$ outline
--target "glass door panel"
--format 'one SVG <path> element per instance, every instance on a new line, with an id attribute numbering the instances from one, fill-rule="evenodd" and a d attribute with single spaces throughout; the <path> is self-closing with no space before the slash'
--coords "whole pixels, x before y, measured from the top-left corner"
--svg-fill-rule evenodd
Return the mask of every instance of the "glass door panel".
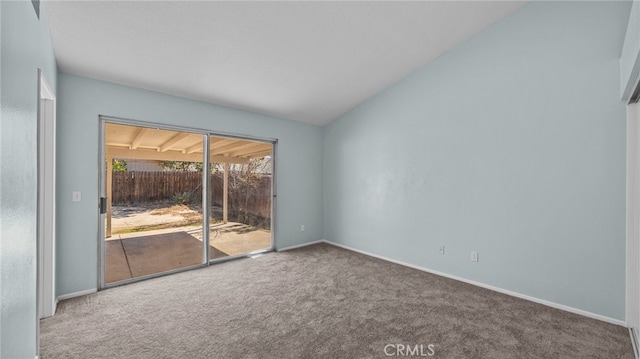
<path id="1" fill-rule="evenodd" d="M 104 256 L 104 281 L 106 285 L 204 264 L 203 223 L 203 144 L 206 137 L 202 134 L 113 123 L 105 123 L 106 206 Z"/>
<path id="2" fill-rule="evenodd" d="M 210 155 L 210 211 L 209 258 L 212 260 L 272 249 L 272 188 L 273 166 L 273 147 L 272 143 L 233 138 L 210 136 Z"/>

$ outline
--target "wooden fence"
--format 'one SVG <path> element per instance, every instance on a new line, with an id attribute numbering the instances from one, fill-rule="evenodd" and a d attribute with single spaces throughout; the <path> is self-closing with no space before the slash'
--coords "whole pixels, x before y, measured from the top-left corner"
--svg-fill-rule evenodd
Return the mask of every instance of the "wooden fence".
<path id="1" fill-rule="evenodd" d="M 113 172 L 112 202 L 114 205 L 156 201 L 171 200 L 174 195 L 186 192 L 191 192 L 199 198 L 202 194 L 202 174 L 197 172 L 176 172 L 172 171 L 154 172 L 123 171 L 121 172 Z"/>
<path id="2" fill-rule="evenodd" d="M 201 203 L 202 193 L 202 173 L 189 171 L 163 171 L 153 172 L 123 171 L 113 173 L 112 201 L 113 205 L 119 205 L 172 200 L 176 194 L 192 193 L 196 203 Z M 229 176 L 229 210 L 233 217 L 245 213 L 264 218 L 270 218 L 271 208 L 271 180 L 270 176 L 258 178 L 254 186 L 247 186 L 238 174 L 231 172 Z M 222 206 L 223 196 L 223 180 L 222 173 L 215 173 L 210 176 L 211 204 L 217 206 Z"/>

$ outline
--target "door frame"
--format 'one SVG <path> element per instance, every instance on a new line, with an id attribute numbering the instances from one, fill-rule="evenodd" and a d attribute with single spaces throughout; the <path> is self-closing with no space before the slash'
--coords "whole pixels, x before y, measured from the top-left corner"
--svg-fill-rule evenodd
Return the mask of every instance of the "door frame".
<path id="1" fill-rule="evenodd" d="M 37 202 L 38 218 L 37 222 L 38 250 L 38 285 L 37 289 L 38 307 L 38 319 L 53 316 L 56 310 L 57 302 L 55 283 L 55 247 L 56 217 L 55 213 L 56 197 L 56 167 L 56 96 L 47 81 L 42 71 L 38 68 L 38 103 L 37 107 L 38 125 L 38 153 L 37 157 L 38 189 Z"/>
<path id="2" fill-rule="evenodd" d="M 627 105 L 627 167 L 626 190 L 626 267 L 625 320 L 631 336 L 631 340 L 636 358 L 640 357 L 640 237 L 640 101 L 640 75 L 639 75 L 633 92 Z"/>
<path id="3" fill-rule="evenodd" d="M 275 250 L 276 244 L 276 185 L 276 157 L 277 139 L 263 138 L 239 134 L 232 134 L 185 126 L 179 126 L 148 122 L 105 115 L 99 115 L 99 137 L 98 141 L 99 149 L 98 154 L 99 172 L 98 189 L 99 197 L 106 197 L 106 169 L 101 164 L 106 162 L 106 145 L 105 141 L 106 129 L 106 124 L 110 123 L 130 126 L 154 128 L 166 130 L 186 132 L 203 135 L 203 197 L 202 202 L 203 206 L 203 263 L 201 264 L 143 276 L 107 284 L 105 280 L 105 216 L 98 207 L 98 262 L 98 290 L 100 290 L 173 274 L 204 267 L 208 265 L 235 259 L 248 257 Z M 210 212 L 209 195 L 210 187 L 208 183 L 210 176 L 209 146 L 211 137 L 222 137 L 269 143 L 272 144 L 272 152 L 271 211 L 271 236 L 270 247 L 265 249 L 248 253 L 211 260 L 209 256 L 209 231 L 204 229 L 209 227 Z"/>

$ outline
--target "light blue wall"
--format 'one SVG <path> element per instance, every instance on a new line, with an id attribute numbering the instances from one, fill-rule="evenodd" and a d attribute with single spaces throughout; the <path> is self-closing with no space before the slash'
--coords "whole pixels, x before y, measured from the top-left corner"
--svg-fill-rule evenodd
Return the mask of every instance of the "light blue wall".
<path id="1" fill-rule="evenodd" d="M 95 288 L 97 284 L 98 222 L 98 160 L 99 114 L 136 120 L 198 128 L 227 133 L 243 134 L 255 137 L 278 139 L 277 156 L 277 247 L 281 248 L 323 239 L 322 128 L 316 126 L 198 102 L 147 91 L 60 73 L 58 80 L 58 121 L 57 196 L 58 200 L 57 215 L 57 294 L 62 295 Z M 81 191 L 83 200 L 79 203 L 71 202 L 71 191 Z M 300 224 L 305 224 L 306 232 L 300 232 Z"/>
<path id="2" fill-rule="evenodd" d="M 347 246 L 616 319 L 624 320 L 625 277 L 625 106 L 619 95 L 619 58 L 630 7 L 629 2 L 533 2 L 429 64 L 327 126 L 324 134 L 325 238 Z M 479 251 L 479 263 L 470 262 L 470 251 Z M 446 246 L 445 255 L 439 255 L 439 245 Z"/>
<path id="3" fill-rule="evenodd" d="M 0 332 L 0 358 L 35 358 L 37 345 L 36 326 L 37 309 L 36 304 L 36 276 L 37 254 L 36 229 L 37 219 L 36 205 L 37 201 L 37 114 L 38 82 L 37 69 L 41 68 L 50 85 L 55 89 L 57 72 L 52 46 L 44 11 L 41 11 L 41 21 L 37 17 L 30 1 L 0 1 L 1 52 L 0 131 Z"/>
<path id="4" fill-rule="evenodd" d="M 623 98 L 628 99 L 633 90 L 634 84 L 640 73 L 640 1 L 634 1 L 629 18 L 623 49 L 620 60 L 621 93 Z"/>

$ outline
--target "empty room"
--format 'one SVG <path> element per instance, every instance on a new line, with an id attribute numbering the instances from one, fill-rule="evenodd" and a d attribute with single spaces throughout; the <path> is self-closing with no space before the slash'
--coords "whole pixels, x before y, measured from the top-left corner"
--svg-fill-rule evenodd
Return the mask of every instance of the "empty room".
<path id="1" fill-rule="evenodd" d="M 640 358 L 640 1 L 92 1 L 24 0 L 0 2 L 0 359 L 135 358 Z"/>

